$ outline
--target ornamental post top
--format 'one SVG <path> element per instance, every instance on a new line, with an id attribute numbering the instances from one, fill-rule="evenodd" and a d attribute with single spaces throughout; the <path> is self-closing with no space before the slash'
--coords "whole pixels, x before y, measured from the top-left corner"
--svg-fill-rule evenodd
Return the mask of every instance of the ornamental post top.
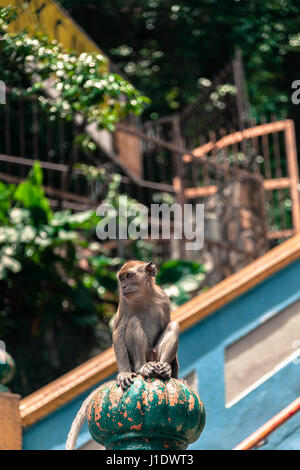
<path id="1" fill-rule="evenodd" d="M 163 450 L 186 449 L 188 445 L 198 439 L 204 427 L 206 418 L 204 406 L 199 396 L 188 385 L 177 379 L 162 380 L 157 378 L 145 378 L 141 375 L 137 375 L 132 384 L 124 393 L 115 380 L 103 384 L 92 398 L 87 411 L 87 419 L 90 432 L 93 438 L 108 449 L 117 450 Z"/>

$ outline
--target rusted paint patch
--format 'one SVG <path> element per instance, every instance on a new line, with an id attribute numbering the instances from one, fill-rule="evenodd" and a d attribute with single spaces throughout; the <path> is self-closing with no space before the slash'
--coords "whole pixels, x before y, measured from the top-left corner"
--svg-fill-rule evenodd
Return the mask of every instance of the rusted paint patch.
<path id="1" fill-rule="evenodd" d="M 142 423 L 138 424 L 140 425 L 134 425 L 130 426 L 131 431 L 132 430 L 136 430 L 140 431 L 142 426 Z"/>
<path id="2" fill-rule="evenodd" d="M 148 406 L 148 396 L 147 391 L 143 391 L 142 396 L 142 403 L 146 406 Z"/>
<path id="3" fill-rule="evenodd" d="M 103 408 L 103 402 L 102 395 L 98 396 L 100 397 L 97 396 L 97 401 L 95 404 L 95 400 L 93 400 L 91 406 L 93 406 L 94 407 L 95 419 L 97 421 L 101 419 L 101 416 Z"/>
<path id="4" fill-rule="evenodd" d="M 191 393 L 188 400 L 189 411 L 190 410 L 191 412 L 194 408 L 195 406 L 195 398 Z"/>
<path id="5" fill-rule="evenodd" d="M 136 406 L 136 410 L 137 408 L 139 410 L 141 415 L 142 415 L 143 417 L 144 413 L 142 410 L 142 406 L 140 402 L 141 401 L 138 401 Z"/>
<path id="6" fill-rule="evenodd" d="M 156 406 L 159 406 L 163 404 L 164 402 L 167 403 L 168 399 L 167 388 L 165 382 L 158 379 L 155 379 L 152 384 L 151 390 L 152 388 L 152 393 L 154 393 L 154 391 L 157 396 L 157 402 Z"/>
<path id="7" fill-rule="evenodd" d="M 109 400 L 113 408 L 118 406 L 121 399 L 123 393 L 120 387 L 112 387 L 109 392 L 108 396 L 108 400 Z"/>
<path id="8" fill-rule="evenodd" d="M 179 400 L 180 393 L 180 389 L 177 388 L 179 387 L 175 387 L 173 383 L 170 382 L 168 385 L 169 397 L 169 406 L 175 406 L 178 404 Z"/>

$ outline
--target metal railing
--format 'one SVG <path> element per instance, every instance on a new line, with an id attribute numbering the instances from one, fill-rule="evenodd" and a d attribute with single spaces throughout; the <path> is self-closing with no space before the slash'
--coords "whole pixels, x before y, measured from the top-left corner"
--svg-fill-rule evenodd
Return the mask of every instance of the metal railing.
<path id="1" fill-rule="evenodd" d="M 268 421 L 256 431 L 247 438 L 237 445 L 233 450 L 248 450 L 253 449 L 256 447 L 261 447 L 266 444 L 266 438 L 284 423 L 286 422 L 293 416 L 300 411 L 300 397 L 295 400 L 288 406 L 281 411 Z"/>
<path id="2" fill-rule="evenodd" d="M 241 164 L 263 178 L 263 186 L 265 191 L 267 224 L 268 230 L 267 235 L 269 239 L 275 239 L 286 238 L 300 231 L 300 211 L 298 167 L 294 123 L 288 119 L 260 125 L 224 136 L 201 145 L 193 150 L 194 158 L 189 155 L 184 155 L 184 161 L 189 167 L 191 175 L 189 179 L 191 183 L 197 183 L 195 176 L 199 162 L 208 156 L 215 161 L 226 162 L 234 167 Z M 207 171 L 202 176 L 202 182 L 186 187 L 185 191 L 188 199 L 207 198 L 218 192 L 218 190 Z"/>
<path id="3" fill-rule="evenodd" d="M 139 130 L 132 125 L 119 124 L 114 134 L 104 136 L 110 145 L 96 145 L 94 152 L 80 145 L 82 129 L 75 123 L 65 121 L 55 115 L 51 117 L 40 109 L 37 96 L 26 98 L 9 90 L 6 105 L 0 108 L 0 180 L 17 183 L 23 179 L 36 159 L 40 160 L 43 169 L 45 190 L 55 207 L 67 207 L 78 210 L 96 206 L 104 197 L 110 175 L 117 172 L 121 175 L 120 193 L 129 195 L 149 207 L 151 203 L 163 201 L 166 194 L 179 204 L 190 203 L 205 203 L 205 249 L 197 253 L 189 253 L 184 250 L 185 239 L 178 243 L 176 256 L 209 261 L 219 275 L 210 283 L 215 283 L 244 266 L 267 250 L 269 246 L 300 231 L 299 182 L 294 128 L 292 120 L 278 121 L 260 125 L 227 134 L 224 129 L 210 132 L 210 139 L 195 148 L 189 149 L 183 133 L 181 116 L 175 115 L 157 120 L 155 125 L 147 123 Z M 107 169 L 107 182 L 88 181 L 77 166 L 79 162 Z M 162 240 L 158 243 L 162 259 L 175 256 L 170 245 Z"/>

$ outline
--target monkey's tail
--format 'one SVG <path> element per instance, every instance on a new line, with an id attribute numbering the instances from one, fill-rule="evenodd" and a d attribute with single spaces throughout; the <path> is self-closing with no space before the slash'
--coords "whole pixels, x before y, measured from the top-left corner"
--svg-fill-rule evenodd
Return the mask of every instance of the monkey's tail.
<path id="1" fill-rule="evenodd" d="M 66 445 L 66 450 L 74 450 L 76 445 L 76 443 L 78 436 L 80 430 L 86 417 L 87 409 L 90 402 L 95 394 L 99 389 L 101 387 L 99 387 L 93 391 L 84 401 L 81 406 L 71 426 L 71 428 L 68 435 Z"/>

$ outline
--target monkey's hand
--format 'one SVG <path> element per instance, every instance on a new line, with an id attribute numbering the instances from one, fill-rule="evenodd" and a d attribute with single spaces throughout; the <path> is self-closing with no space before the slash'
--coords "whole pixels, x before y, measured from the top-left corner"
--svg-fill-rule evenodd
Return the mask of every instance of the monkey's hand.
<path id="1" fill-rule="evenodd" d="M 172 371 L 171 368 L 170 364 L 169 364 L 166 362 L 156 362 L 155 364 L 155 368 L 154 373 L 156 377 L 164 379 L 168 379 L 171 378 Z"/>
<path id="2" fill-rule="evenodd" d="M 126 372 L 120 372 L 117 376 L 117 385 L 121 387 L 124 392 L 128 387 L 130 387 L 133 382 L 134 377 L 135 377 L 138 375 L 132 372 L 128 372 L 124 371 Z"/>
<path id="3" fill-rule="evenodd" d="M 155 375 L 155 367 L 157 363 L 155 362 L 147 362 L 139 369 L 138 373 L 142 375 L 146 378 L 154 377 Z"/>

